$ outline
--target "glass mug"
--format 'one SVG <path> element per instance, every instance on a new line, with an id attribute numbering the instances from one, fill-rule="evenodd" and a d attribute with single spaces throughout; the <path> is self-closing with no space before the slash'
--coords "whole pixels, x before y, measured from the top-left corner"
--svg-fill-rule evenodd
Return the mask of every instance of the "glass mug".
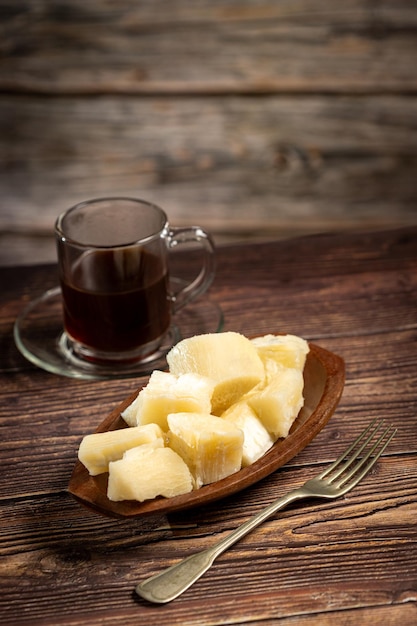
<path id="1" fill-rule="evenodd" d="M 210 237 L 201 227 L 171 228 L 164 210 L 155 205 L 139 199 L 116 197 L 90 200 L 76 205 L 60 215 L 55 224 L 58 258 L 59 275 L 62 292 L 65 337 L 72 351 L 77 357 L 93 363 L 102 364 L 130 363 L 141 360 L 155 352 L 161 344 L 170 326 L 172 314 L 208 289 L 214 277 L 215 267 L 214 247 Z M 174 295 L 170 293 L 169 278 L 169 251 L 189 242 L 197 242 L 202 248 L 203 263 L 197 276 Z"/>

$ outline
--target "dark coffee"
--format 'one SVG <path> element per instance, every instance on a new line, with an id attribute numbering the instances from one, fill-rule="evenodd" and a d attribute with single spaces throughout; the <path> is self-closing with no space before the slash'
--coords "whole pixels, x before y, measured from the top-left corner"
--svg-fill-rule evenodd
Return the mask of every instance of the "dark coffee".
<path id="1" fill-rule="evenodd" d="M 160 258 L 144 250 L 124 249 L 85 252 L 76 262 L 61 283 L 64 303 L 64 321 L 67 332 L 72 339 L 96 350 L 107 352 L 119 352 L 132 351 L 162 336 L 168 329 L 170 322 L 170 303 L 167 297 L 167 272 Z"/>

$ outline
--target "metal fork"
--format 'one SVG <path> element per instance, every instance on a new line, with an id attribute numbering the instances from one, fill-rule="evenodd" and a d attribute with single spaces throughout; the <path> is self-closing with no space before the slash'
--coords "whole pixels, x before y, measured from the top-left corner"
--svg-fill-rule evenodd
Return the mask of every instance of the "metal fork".
<path id="1" fill-rule="evenodd" d="M 210 548 L 186 558 L 158 574 L 144 581 L 136 586 L 136 593 L 146 600 L 156 603 L 166 603 L 172 601 L 184 592 L 210 568 L 216 558 L 236 542 L 275 513 L 295 500 L 313 497 L 329 499 L 340 497 L 355 487 L 370 470 L 382 454 L 398 430 L 389 426 L 381 433 L 383 421 L 374 420 L 358 437 L 337 460 L 317 476 L 309 480 L 303 485 L 275 501 Z"/>

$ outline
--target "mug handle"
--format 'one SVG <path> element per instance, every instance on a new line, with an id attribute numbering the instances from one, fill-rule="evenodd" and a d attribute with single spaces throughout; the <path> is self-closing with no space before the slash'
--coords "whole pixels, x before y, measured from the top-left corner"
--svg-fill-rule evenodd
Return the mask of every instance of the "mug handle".
<path id="1" fill-rule="evenodd" d="M 166 237 L 166 241 L 168 250 L 173 250 L 182 245 L 193 243 L 199 244 L 203 251 L 203 264 L 198 274 L 193 280 L 180 290 L 170 296 L 174 313 L 206 291 L 207 291 L 213 281 L 215 274 L 215 261 L 214 244 L 210 235 L 199 226 L 184 228 L 177 228 L 171 227 Z"/>

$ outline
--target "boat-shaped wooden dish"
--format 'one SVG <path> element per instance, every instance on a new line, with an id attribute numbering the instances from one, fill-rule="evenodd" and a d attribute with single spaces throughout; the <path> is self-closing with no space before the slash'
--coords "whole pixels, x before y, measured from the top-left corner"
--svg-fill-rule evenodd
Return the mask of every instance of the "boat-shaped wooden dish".
<path id="1" fill-rule="evenodd" d="M 78 461 L 75 466 L 69 485 L 69 492 L 84 505 L 97 512 L 109 516 L 126 518 L 157 514 L 166 514 L 212 502 L 233 494 L 253 484 L 270 474 L 290 460 L 310 443 L 330 419 L 338 403 L 343 390 L 345 373 L 344 362 L 340 357 L 314 344 L 310 344 L 310 351 L 307 356 L 304 372 L 305 385 L 304 390 L 305 403 L 286 438 L 278 440 L 266 454 L 253 464 L 228 477 L 187 494 L 171 498 L 160 497 L 142 502 L 132 501 L 112 502 L 106 497 L 108 473 L 90 477 L 86 468 Z M 117 407 L 99 426 L 95 432 L 102 432 L 127 427 L 120 414 L 135 398 L 139 389 Z"/>

